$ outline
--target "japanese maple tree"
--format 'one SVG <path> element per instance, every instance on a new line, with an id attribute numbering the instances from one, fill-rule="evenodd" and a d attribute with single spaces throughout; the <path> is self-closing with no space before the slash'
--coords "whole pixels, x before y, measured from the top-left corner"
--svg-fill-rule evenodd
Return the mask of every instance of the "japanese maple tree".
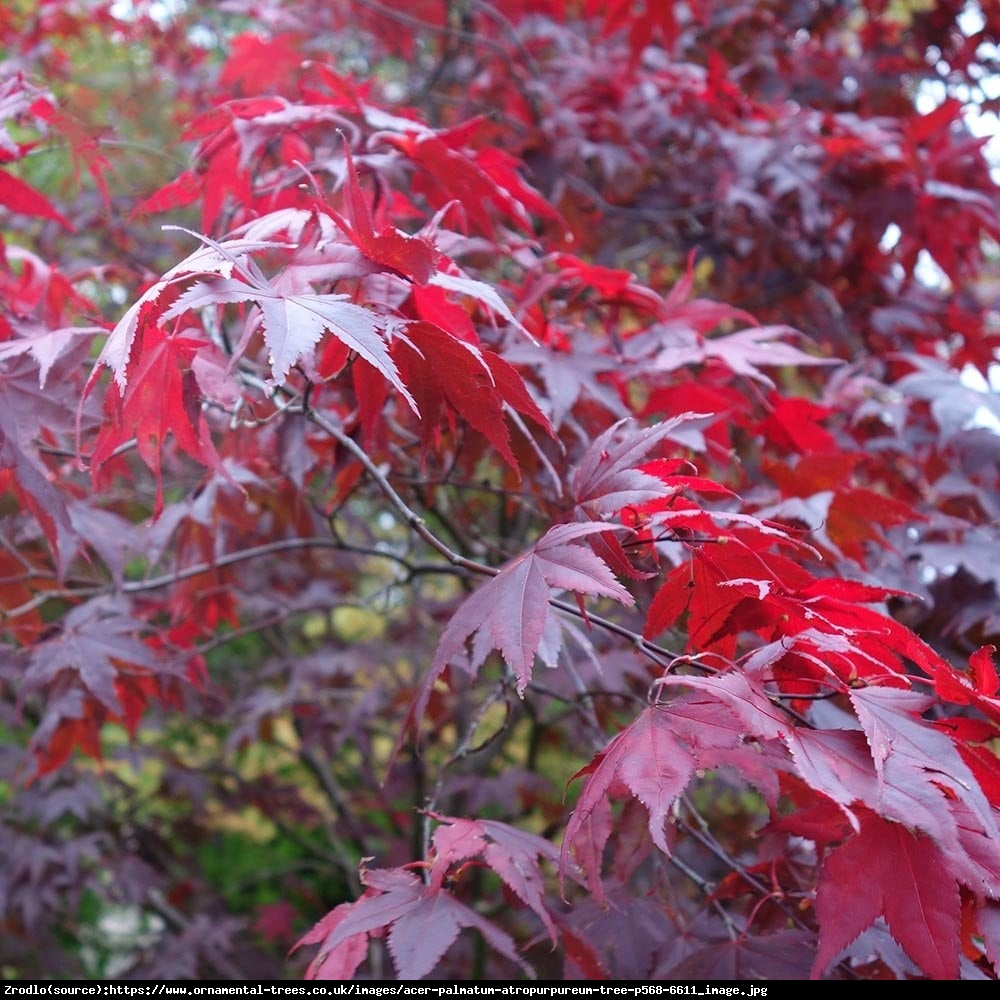
<path id="1" fill-rule="evenodd" d="M 974 116 L 996 113 L 1000 7 L 952 0 L 614 0 L 415 0 L 175 5 L 47 0 L 0 10 L 0 858 L 0 967 L 5 975 L 191 978 L 996 979 L 1000 970 L 1000 594 L 1000 405 L 993 390 L 1000 337 L 1000 193 Z"/>

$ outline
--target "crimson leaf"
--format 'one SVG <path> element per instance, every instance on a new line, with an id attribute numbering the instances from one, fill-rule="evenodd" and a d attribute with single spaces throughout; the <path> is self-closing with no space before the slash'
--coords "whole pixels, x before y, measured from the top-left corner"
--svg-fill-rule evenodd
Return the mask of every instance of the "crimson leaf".
<path id="1" fill-rule="evenodd" d="M 904 826 L 867 813 L 863 816 L 860 832 L 830 853 L 823 866 L 816 904 L 820 925 L 820 941 L 811 976 L 819 978 L 839 953 L 880 916 L 884 916 L 893 935 L 919 967 L 934 979 L 956 979 L 959 971 L 959 894 L 957 885 L 939 848 L 926 836 L 913 833 Z"/>

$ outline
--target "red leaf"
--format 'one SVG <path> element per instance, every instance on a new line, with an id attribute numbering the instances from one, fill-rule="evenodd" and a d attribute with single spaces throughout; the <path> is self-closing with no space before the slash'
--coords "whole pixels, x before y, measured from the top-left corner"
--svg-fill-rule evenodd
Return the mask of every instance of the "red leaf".
<path id="1" fill-rule="evenodd" d="M 971 655 L 969 661 L 975 687 L 979 693 L 991 698 L 995 697 L 1000 689 L 1000 679 L 993 661 L 996 648 L 991 644 L 982 646 Z"/>
<path id="2" fill-rule="evenodd" d="M 538 859 L 543 858 L 555 864 L 559 858 L 556 849 L 544 838 L 520 831 L 506 824 L 490 820 L 455 819 L 432 814 L 442 825 L 435 830 L 433 841 L 436 854 L 431 871 L 431 885 L 440 886 L 449 868 L 455 863 L 479 857 L 498 875 L 509 889 L 543 921 L 554 946 L 557 938 L 557 932 L 551 916 L 542 899 L 544 887 Z"/>
<path id="3" fill-rule="evenodd" d="M 133 208 L 129 216 L 133 219 L 145 214 L 154 214 L 185 207 L 196 202 L 203 194 L 203 181 L 192 171 L 188 170 L 183 172 L 176 178 L 160 188 Z"/>
<path id="4" fill-rule="evenodd" d="M 345 146 L 347 174 L 343 189 L 345 194 L 347 220 L 333 212 L 345 234 L 366 256 L 389 271 L 411 279 L 419 285 L 426 285 L 435 273 L 439 252 L 426 237 L 408 235 L 389 224 L 376 233 L 367 201 L 361 189 L 351 151 Z"/>
<path id="5" fill-rule="evenodd" d="M 71 232 L 75 232 L 75 228 L 64 216 L 60 214 L 45 196 L 15 176 L 6 171 L 0 171 L 0 203 L 12 211 L 55 221 Z"/>
<path id="6" fill-rule="evenodd" d="M 976 912 L 976 922 L 978 930 L 982 938 L 985 952 L 993 966 L 995 972 L 1000 973 L 1000 904 L 994 901 L 986 900 Z"/>
<path id="7" fill-rule="evenodd" d="M 60 768 L 77 746 L 87 756 L 98 761 L 102 760 L 101 745 L 101 732 L 108 715 L 101 705 L 94 699 L 87 697 L 80 688 L 72 688 L 50 700 L 41 723 L 34 733 L 31 743 L 31 749 L 35 757 L 37 776 L 41 777 Z"/>
<path id="8" fill-rule="evenodd" d="M 403 869 L 363 871 L 362 880 L 370 889 L 354 904 L 343 904 L 331 913 L 344 915 L 338 919 L 329 915 L 298 943 L 313 943 L 326 931 L 319 953 L 309 970 L 308 978 L 336 978 L 327 974 L 326 963 L 331 963 L 337 979 L 352 974 L 357 965 L 358 944 L 372 932 L 387 929 L 389 949 L 398 978 L 406 980 L 420 979 L 430 973 L 464 927 L 478 930 L 492 948 L 531 975 L 531 969 L 521 958 L 512 939 L 503 931 L 439 887 L 425 886 L 420 879 Z"/>
<path id="9" fill-rule="evenodd" d="M 593 289 L 603 302 L 631 306 L 641 311 L 655 315 L 663 315 L 666 305 L 660 295 L 639 283 L 630 271 L 605 267 L 589 263 L 569 254 L 558 254 L 554 259 L 561 269 L 559 276 L 561 281 L 578 283 L 587 289 Z"/>
<path id="10" fill-rule="evenodd" d="M 475 327 L 469 314 L 464 307 L 450 300 L 442 288 L 431 285 L 413 285 L 411 295 L 416 313 L 422 319 L 447 331 L 455 339 L 478 346 L 479 340 Z"/>
<path id="11" fill-rule="evenodd" d="M 607 971 L 602 964 L 596 948 L 587 940 L 573 931 L 563 923 L 560 928 L 562 940 L 568 962 L 576 966 L 587 980 L 604 980 L 610 978 Z"/>
<path id="12" fill-rule="evenodd" d="M 757 980 L 805 980 L 809 975 L 811 953 L 815 946 L 814 934 L 799 930 L 784 930 L 776 933 L 759 935 L 741 934 L 734 940 L 726 938 L 697 949 L 680 962 L 658 973 L 658 978 L 666 980 L 699 980 L 751 982 Z"/>
<path id="13" fill-rule="evenodd" d="M 230 54 L 219 76 L 219 84 L 228 92 L 241 92 L 246 95 L 262 94 L 269 90 L 286 85 L 303 63 L 303 38 L 288 32 L 267 37 L 246 33 L 237 36 L 228 42 Z"/>
<path id="14" fill-rule="evenodd" d="M 872 814 L 864 814 L 860 832 L 829 854 L 823 865 L 816 904 L 820 930 L 820 941 L 811 976 L 819 979 L 835 958 L 880 916 L 884 916 L 892 934 L 914 962 L 932 979 L 957 979 L 959 970 L 959 892 L 940 849 L 928 837 L 913 833 L 899 822 L 890 822 Z"/>
<path id="15" fill-rule="evenodd" d="M 483 585 L 460 606 L 443 634 L 417 706 L 416 716 L 421 715 L 432 685 L 450 663 L 461 663 L 471 674 L 478 670 L 491 650 L 497 649 L 516 676 L 518 692 L 523 693 L 530 680 L 535 655 L 539 648 L 550 610 L 549 602 L 552 588 L 569 590 L 575 593 L 610 597 L 630 607 L 634 599 L 617 581 L 604 562 L 588 548 L 575 542 L 583 536 L 613 530 L 612 526 L 595 524 L 562 524 L 552 528 L 529 550 L 505 565 L 494 579 Z M 471 659 L 462 664 L 461 654 L 467 639 L 474 636 Z"/>
<path id="16" fill-rule="evenodd" d="M 151 319 L 140 323 L 135 341 L 138 349 L 122 389 L 116 381 L 109 389 L 105 408 L 110 418 L 102 427 L 95 443 L 91 460 L 95 477 L 99 477 L 103 466 L 111 460 L 119 446 L 135 436 L 139 454 L 157 478 L 156 514 L 163 510 L 161 455 L 167 436 L 172 433 L 180 447 L 198 462 L 226 476 L 212 439 L 200 401 L 196 380 L 191 368 L 192 360 L 197 352 L 205 346 L 204 342 L 178 333 L 168 334 Z"/>
<path id="17" fill-rule="evenodd" d="M 365 897 L 357 902 L 341 904 L 318 921 L 292 948 L 293 952 L 303 945 L 322 944 L 305 973 L 304 979 L 335 980 L 344 980 L 352 978 L 357 969 L 368 955 L 368 935 L 364 932 L 356 933 L 331 946 L 323 944 L 329 939 L 340 924 L 344 923 Z"/>
<path id="18" fill-rule="evenodd" d="M 416 412 L 416 405 L 400 377 L 381 334 L 386 322 L 374 312 L 348 301 L 344 295 L 334 294 L 322 295 L 309 292 L 286 294 L 273 287 L 257 270 L 244 274 L 249 281 L 236 278 L 222 278 L 210 283 L 198 283 L 182 295 L 163 315 L 164 320 L 181 315 L 188 310 L 197 310 L 225 303 L 255 301 L 260 309 L 256 323 L 263 326 L 273 383 L 283 385 L 291 367 L 310 354 L 324 332 L 328 332 L 362 357 L 387 379 Z M 247 336 L 234 354 L 235 359 L 246 341 Z"/>
<path id="19" fill-rule="evenodd" d="M 654 708 L 648 708 L 628 727 L 617 735 L 595 759 L 570 779 L 586 775 L 587 779 L 567 827 L 563 843 L 561 865 L 565 871 L 569 851 L 592 815 L 611 796 L 619 796 L 623 789 L 639 800 L 649 813 L 649 832 L 655 844 L 666 854 L 671 853 L 664 830 L 673 803 L 686 788 L 694 773 L 697 762 L 673 731 L 669 714 Z"/>
<path id="20" fill-rule="evenodd" d="M 518 373 L 497 355 L 456 339 L 438 327 L 426 322 L 415 322 L 406 326 L 406 340 L 401 339 L 394 344 L 393 356 L 420 412 L 419 430 L 425 454 L 439 439 L 441 422 L 446 421 L 454 429 L 457 415 L 483 435 L 510 466 L 517 470 L 518 464 L 512 450 L 505 408 L 509 406 L 516 410 L 529 413 L 542 427 L 548 429 L 548 421 L 530 398 Z"/>
<path id="21" fill-rule="evenodd" d="M 40 326 L 32 326 L 27 329 L 26 335 L 0 344 L 0 361 L 29 352 L 39 367 L 39 388 L 44 389 L 49 371 L 58 359 L 79 336 L 89 336 L 106 332 L 103 328 L 94 326 L 82 327 L 66 327 L 51 329 Z"/>
<path id="22" fill-rule="evenodd" d="M 469 277 L 452 262 L 448 271 L 436 270 L 429 280 L 429 284 L 473 298 L 488 309 L 492 313 L 500 316 L 513 326 L 530 337 L 522 324 L 514 315 L 507 304 L 492 285 Z"/>
<path id="23" fill-rule="evenodd" d="M 772 394 L 770 415 L 759 425 L 758 430 L 768 439 L 784 449 L 804 454 L 836 451 L 838 446 L 835 437 L 819 423 L 829 416 L 832 411 L 804 398 L 788 398 Z"/>
<path id="24" fill-rule="evenodd" d="M 701 444 L 700 437 L 694 427 L 684 426 L 705 418 L 704 414 L 684 413 L 649 428 L 636 430 L 626 426 L 627 420 L 619 421 L 594 440 L 573 475 L 572 486 L 575 502 L 592 516 L 601 517 L 615 513 L 628 505 L 638 505 L 668 495 L 671 491 L 660 477 L 641 471 L 638 467 L 649 452 L 664 440 L 671 440 L 682 447 Z"/>
<path id="25" fill-rule="evenodd" d="M 278 247 L 283 245 L 255 240 L 236 239 L 215 243 L 211 241 L 202 245 L 169 270 L 137 299 L 118 322 L 105 343 L 98 360 L 98 365 L 104 364 L 111 368 L 119 388 L 124 390 L 127 382 L 127 369 L 141 318 L 146 318 L 151 314 L 148 310 L 170 286 L 191 276 L 212 274 L 230 277 L 236 268 L 245 268 L 248 254 L 253 251 Z M 245 296 L 234 301 L 242 301 L 253 296 Z"/>
<path id="26" fill-rule="evenodd" d="M 667 344 L 652 362 L 658 370 L 669 371 L 715 359 L 721 361 L 734 373 L 759 382 L 773 389 L 775 383 L 760 369 L 770 367 L 783 367 L 820 366 L 841 364 L 839 360 L 808 355 L 784 342 L 783 338 L 800 335 L 791 327 L 780 325 L 776 326 L 752 327 L 735 333 L 713 338 L 689 337 Z"/>
<path id="27" fill-rule="evenodd" d="M 15 436 L 8 432 L 6 414 L 0 414 L 0 470 L 12 470 L 18 494 L 38 520 L 55 555 L 60 574 L 66 571 L 78 545 L 78 535 L 71 522 L 64 496 L 47 475 L 20 447 Z"/>
<path id="28" fill-rule="evenodd" d="M 877 810 L 885 817 L 925 832 L 947 852 L 950 871 L 966 871 L 967 854 L 957 843 L 956 823 L 948 799 L 956 799 L 964 803 L 989 844 L 998 845 L 1000 841 L 995 812 L 949 736 L 924 722 L 919 715 L 931 705 L 931 698 L 910 691 L 869 687 L 849 691 L 849 695 L 868 739 L 879 782 L 880 794 Z M 977 874 L 964 876 L 971 883 L 978 881 Z M 1000 850 L 994 848 L 993 853 L 1000 856 Z"/>
<path id="29" fill-rule="evenodd" d="M 158 664 L 149 647 L 137 637 L 138 622 L 104 599 L 94 598 L 74 608 L 64 616 L 57 634 L 34 645 L 24 680 L 24 693 L 46 687 L 54 682 L 60 674 L 76 677 L 88 693 L 109 712 L 117 715 L 123 710 L 115 684 L 120 671 L 129 668 L 146 671 L 155 669 Z"/>

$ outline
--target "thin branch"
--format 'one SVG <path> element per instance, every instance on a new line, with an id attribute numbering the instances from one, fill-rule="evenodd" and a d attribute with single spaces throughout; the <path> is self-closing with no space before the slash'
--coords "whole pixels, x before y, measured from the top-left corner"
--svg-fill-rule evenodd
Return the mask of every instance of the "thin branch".
<path id="1" fill-rule="evenodd" d="M 763 897 L 773 897 L 774 889 L 762 882 L 753 875 L 721 845 L 712 833 L 707 822 L 690 800 L 689 796 L 685 794 L 680 798 L 694 822 L 680 821 L 682 828 L 732 871 L 736 872 L 743 880 Z M 812 930 L 793 908 L 780 901 L 775 900 L 774 904 L 798 927 L 803 930 Z"/>
<path id="2" fill-rule="evenodd" d="M 467 558 L 454 551 L 427 527 L 426 523 L 406 502 L 395 489 L 382 471 L 373 461 L 366 451 L 345 432 L 326 417 L 314 410 L 308 410 L 306 416 L 332 437 L 354 456 L 363 466 L 383 494 L 410 528 L 433 549 L 446 558 L 449 563 L 474 573 L 492 577 L 498 575 L 499 570 Z"/>

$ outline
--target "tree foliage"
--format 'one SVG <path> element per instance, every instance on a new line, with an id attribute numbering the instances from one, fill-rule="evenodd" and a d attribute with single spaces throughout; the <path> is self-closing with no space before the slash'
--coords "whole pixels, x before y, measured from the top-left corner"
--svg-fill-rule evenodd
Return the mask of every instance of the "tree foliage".
<path id="1" fill-rule="evenodd" d="M 0 733 L 0 967 L 5 975 L 639 978 L 996 978 L 1000 968 L 1000 687 L 994 655 L 1000 624 L 1000 404 L 988 387 L 1000 341 L 1000 198 L 968 107 L 994 112 L 999 8 L 950 0 L 412 1 L 159 6 L 48 1 L 0 11 Z"/>

